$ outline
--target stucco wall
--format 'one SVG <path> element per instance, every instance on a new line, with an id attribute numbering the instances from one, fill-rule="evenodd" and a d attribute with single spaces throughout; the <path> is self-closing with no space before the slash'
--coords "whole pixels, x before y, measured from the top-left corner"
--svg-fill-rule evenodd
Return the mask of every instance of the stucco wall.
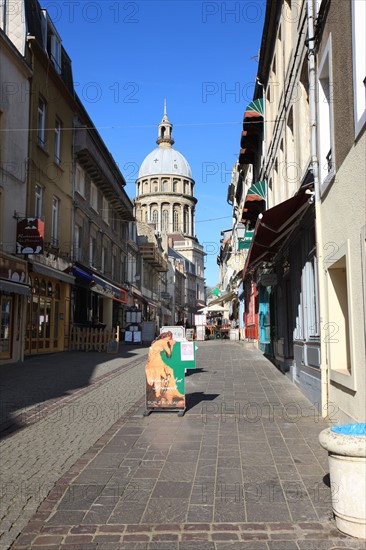
<path id="1" fill-rule="evenodd" d="M 30 71 L 12 48 L 6 44 L 1 36 L 0 61 L 0 80 L 2 84 L 2 96 L 0 102 L 0 106 L 3 111 L 2 118 L 2 127 L 10 129 L 25 129 L 21 131 L 12 131 L 2 132 L 0 157 L 1 161 L 0 177 L 0 186 L 3 190 L 2 229 L 2 249 L 6 252 L 15 253 L 16 231 L 16 220 L 13 216 L 15 211 L 22 217 L 26 212 L 26 165 L 28 154 L 28 134 L 27 130 L 29 123 L 29 81 Z"/>
<path id="2" fill-rule="evenodd" d="M 365 158 L 366 142 L 365 131 L 355 146 L 351 147 L 349 154 L 336 174 L 335 179 L 322 203 L 321 212 L 321 220 L 324 248 L 321 260 L 325 269 L 330 266 L 347 242 L 349 247 L 349 269 L 346 273 L 351 290 L 348 306 L 350 314 L 350 339 L 354 355 L 351 363 L 351 377 L 346 374 L 343 378 L 346 386 L 342 386 L 342 376 L 332 381 L 332 364 L 329 365 L 330 371 L 329 400 L 339 406 L 339 421 L 346 421 L 353 419 L 359 421 L 365 421 L 366 384 L 365 351 L 365 322 L 364 299 L 363 295 L 365 282 L 362 277 L 362 247 L 365 247 L 364 236 L 362 243 L 361 234 L 366 222 L 366 192 L 365 188 L 366 174 Z M 326 343 L 329 356 L 330 346 L 334 346 L 333 352 L 338 344 L 336 334 Z M 330 319 L 326 309 L 322 314 L 324 327 L 326 323 L 337 323 L 337 319 Z M 324 273 L 327 290 L 330 286 L 329 272 Z M 354 389 L 349 388 L 352 376 L 354 380 Z M 323 338 L 329 336 L 329 332 L 323 332 Z"/>

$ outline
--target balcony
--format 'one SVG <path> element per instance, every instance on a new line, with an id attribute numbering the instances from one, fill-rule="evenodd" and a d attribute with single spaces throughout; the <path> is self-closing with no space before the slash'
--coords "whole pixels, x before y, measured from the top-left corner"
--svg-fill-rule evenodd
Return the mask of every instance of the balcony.
<path id="1" fill-rule="evenodd" d="M 144 242 L 145 243 L 139 244 L 139 248 L 142 258 L 148 263 L 156 269 L 156 271 L 163 272 L 168 271 L 168 265 L 167 261 L 159 251 L 154 243 Z"/>
<path id="2" fill-rule="evenodd" d="M 131 202 L 123 189 L 125 182 L 123 177 L 108 150 L 104 150 L 98 138 L 93 131 L 83 127 L 77 127 L 75 134 L 75 152 L 77 160 L 101 191 L 106 198 L 126 221 L 134 219 L 133 214 L 133 206 Z"/>

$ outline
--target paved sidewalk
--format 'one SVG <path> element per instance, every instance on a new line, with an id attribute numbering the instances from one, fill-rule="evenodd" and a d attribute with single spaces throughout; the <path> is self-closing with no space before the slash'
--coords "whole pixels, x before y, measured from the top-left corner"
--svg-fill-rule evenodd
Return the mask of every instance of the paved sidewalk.
<path id="1" fill-rule="evenodd" d="M 341 548 L 365 549 L 365 543 L 343 535 L 336 529 L 332 516 L 326 452 L 318 445 L 318 434 L 326 425 L 315 408 L 294 385 L 256 350 L 244 349 L 239 343 L 227 341 L 198 342 L 197 370 L 189 372 L 187 378 L 188 410 L 182 418 L 173 413 L 155 413 L 143 418 L 144 402 L 143 398 L 106 431 L 100 438 L 59 480 L 13 545 L 12 549 L 113 550 L 335 550 Z"/>
<path id="2" fill-rule="evenodd" d="M 2 415 L 0 453 L 1 472 L 0 525 L 0 549 L 7 549 L 28 522 L 54 485 L 84 453 L 144 395 L 144 366 L 146 362 L 147 347 L 137 349 L 129 348 L 117 356 L 97 353 L 67 353 L 29 358 L 24 363 L 1 368 L 1 393 Z"/>

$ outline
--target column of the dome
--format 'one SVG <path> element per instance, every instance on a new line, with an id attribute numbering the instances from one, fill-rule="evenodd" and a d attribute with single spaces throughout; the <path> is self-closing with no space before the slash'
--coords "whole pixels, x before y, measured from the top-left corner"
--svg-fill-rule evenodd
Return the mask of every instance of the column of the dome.
<path id="1" fill-rule="evenodd" d="M 170 218 L 168 231 L 172 233 L 174 229 L 174 206 L 172 202 L 170 205 Z"/>
<path id="2" fill-rule="evenodd" d="M 158 209 L 159 213 L 159 225 L 158 229 L 161 233 L 163 229 L 163 215 L 162 217 L 163 211 L 163 205 L 161 201 L 160 203 L 160 208 Z"/>
<path id="3" fill-rule="evenodd" d="M 189 206 L 188 209 L 188 218 L 189 226 L 188 231 L 190 236 L 192 236 L 192 207 Z"/>

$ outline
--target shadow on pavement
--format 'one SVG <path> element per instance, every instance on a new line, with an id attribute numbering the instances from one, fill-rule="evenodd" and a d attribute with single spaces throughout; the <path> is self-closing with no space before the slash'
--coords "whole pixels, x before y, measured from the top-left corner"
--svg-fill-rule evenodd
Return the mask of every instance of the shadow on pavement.
<path id="1" fill-rule="evenodd" d="M 6 437 L 30 424 L 42 419 L 42 413 L 45 414 L 45 406 L 49 406 L 63 397 L 72 395 L 76 391 L 94 384 L 97 380 L 117 370 L 121 370 L 131 364 L 134 359 L 143 358 L 150 345 L 146 345 L 132 346 L 120 345 L 120 351 L 116 354 L 109 354 L 102 352 L 64 352 L 26 357 L 23 363 L 16 363 L 1 366 L 0 401 L 0 439 Z"/>
<path id="2" fill-rule="evenodd" d="M 207 370 L 203 368 L 197 368 L 193 369 L 188 369 L 186 373 L 185 372 L 185 377 L 187 377 L 198 373 L 207 372 Z"/>
<path id="3" fill-rule="evenodd" d="M 193 393 L 187 393 L 186 396 L 186 412 L 194 408 L 194 407 L 202 402 L 207 401 L 213 401 L 221 395 L 217 394 L 206 394 L 203 392 L 195 392 Z"/>

